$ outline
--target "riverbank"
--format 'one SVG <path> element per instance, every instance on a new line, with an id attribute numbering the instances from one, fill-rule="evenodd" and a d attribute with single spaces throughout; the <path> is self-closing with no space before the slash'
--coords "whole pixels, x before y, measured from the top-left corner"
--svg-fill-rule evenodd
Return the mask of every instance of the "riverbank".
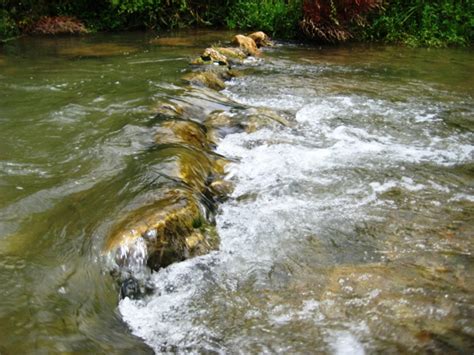
<path id="1" fill-rule="evenodd" d="M 356 1 L 346 0 L 320 0 L 316 1 L 304 0 L 272 0 L 258 1 L 254 0 L 200 1 L 166 1 L 156 0 L 142 1 L 133 0 L 126 1 L 110 0 L 92 1 L 84 0 L 66 4 L 58 0 L 54 1 L 4 1 L 0 10 L 0 43 L 21 34 L 29 33 L 52 34 L 141 30 L 145 29 L 160 32 L 172 29 L 195 28 L 219 28 L 249 32 L 256 30 L 262 30 L 276 38 L 287 39 L 304 39 L 318 43 L 363 42 L 378 42 L 404 44 L 410 46 L 438 47 L 449 46 L 471 46 L 474 39 L 474 4 L 469 1 L 454 2 L 447 0 L 426 1 L 418 0 L 413 2 L 373 0 Z"/>

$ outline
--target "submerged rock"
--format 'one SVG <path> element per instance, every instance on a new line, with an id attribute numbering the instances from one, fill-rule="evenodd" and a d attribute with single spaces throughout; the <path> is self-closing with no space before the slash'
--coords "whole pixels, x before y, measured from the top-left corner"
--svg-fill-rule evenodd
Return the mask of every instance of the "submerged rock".
<path id="1" fill-rule="evenodd" d="M 219 91 L 225 88 L 225 81 L 229 80 L 239 75 L 239 72 L 225 67 L 217 66 L 219 67 L 209 67 L 204 71 L 194 71 L 187 74 L 183 76 L 183 80 L 192 85 L 200 87 L 207 87 L 211 89 Z M 219 100 L 224 101 L 229 101 L 224 96 Z"/>
<path id="2" fill-rule="evenodd" d="M 150 110 L 158 116 L 162 117 L 171 118 L 180 117 L 183 113 L 183 108 L 178 105 L 173 103 L 160 101 Z"/>
<path id="3" fill-rule="evenodd" d="M 150 44 L 163 46 L 180 47 L 191 47 L 195 45 L 194 41 L 190 38 L 178 37 L 158 37 L 151 40 L 150 39 Z"/>
<path id="4" fill-rule="evenodd" d="M 226 160 L 219 155 L 203 151 L 204 150 L 177 144 L 175 145 L 166 145 L 162 147 L 157 147 L 154 157 L 157 161 L 153 166 L 154 171 L 158 172 L 160 176 L 165 176 L 169 179 L 178 183 L 186 186 L 197 193 L 203 193 L 206 189 L 208 184 L 224 173 L 222 166 Z"/>
<path id="5" fill-rule="evenodd" d="M 283 117 L 277 113 L 273 110 L 268 108 L 261 107 L 259 108 L 250 108 L 245 112 L 246 116 L 246 131 L 250 133 L 264 127 L 277 123 L 284 126 L 289 126 L 289 122 Z"/>
<path id="6" fill-rule="evenodd" d="M 217 91 L 225 89 L 225 84 L 223 80 L 214 72 L 210 71 L 205 71 L 203 72 L 192 72 L 184 76 L 183 79 L 187 82 L 192 85 L 199 86 L 204 86 Z"/>
<path id="7" fill-rule="evenodd" d="M 239 46 L 242 51 L 248 55 L 255 56 L 256 56 L 260 55 L 260 51 L 257 47 L 256 43 L 255 42 L 252 38 L 242 35 L 236 35 L 231 42 Z"/>
<path id="8" fill-rule="evenodd" d="M 219 139 L 224 137 L 228 134 L 239 132 L 245 132 L 250 133 L 262 128 L 277 124 L 285 126 L 289 126 L 289 122 L 283 117 L 271 109 L 260 107 L 262 108 L 249 108 L 245 110 L 233 110 L 232 112 L 220 111 L 214 111 L 208 116 L 204 122 L 204 124 L 207 129 L 207 138 L 214 143 L 218 143 Z"/>
<path id="9" fill-rule="evenodd" d="M 206 129 L 196 122 L 181 120 L 170 120 L 162 123 L 157 129 L 155 136 L 155 142 L 158 144 L 183 144 L 193 146 L 194 148 L 208 150 L 210 149 L 205 130 Z"/>
<path id="10" fill-rule="evenodd" d="M 197 122 L 203 122 L 210 113 L 217 110 L 226 111 L 234 107 L 243 107 L 217 91 L 209 88 L 203 84 L 193 85 L 188 80 L 182 79 L 186 82 L 191 85 L 187 87 L 185 91 L 169 99 L 159 99 L 151 106 L 150 111 L 155 114 L 154 121 L 160 122 L 164 120 L 176 119 L 179 120 L 187 120 Z M 233 70 L 229 70 L 222 67 L 217 67 L 212 71 L 217 72 L 215 69 L 223 69 L 221 74 L 216 74 L 222 81 L 227 75 L 237 76 L 239 73 Z M 184 76 L 191 76 L 191 72 Z"/>
<path id="11" fill-rule="evenodd" d="M 122 45 L 111 43 L 104 43 L 100 44 L 83 44 L 73 47 L 67 47 L 60 50 L 59 52 L 61 55 L 73 57 L 102 57 L 120 55 L 126 55 L 137 51 L 138 49 L 135 47 Z"/>

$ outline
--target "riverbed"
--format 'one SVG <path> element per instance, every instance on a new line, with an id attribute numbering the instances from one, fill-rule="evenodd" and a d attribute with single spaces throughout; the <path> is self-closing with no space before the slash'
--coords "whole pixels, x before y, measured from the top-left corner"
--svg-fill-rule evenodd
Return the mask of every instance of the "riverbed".
<path id="1" fill-rule="evenodd" d="M 471 49 L 416 49 L 375 45 L 316 46 L 279 42 L 259 59 L 237 68 L 244 74 L 231 80 L 221 93 L 208 97 L 210 109 L 230 105 L 271 108 L 287 119 L 290 125 L 265 127 L 250 133 L 230 133 L 219 142 L 215 152 L 231 159 L 225 178 L 236 186 L 229 199 L 219 205 L 215 218 L 220 244 L 219 250 L 166 267 L 151 275 L 152 293 L 137 300 L 119 299 L 119 287 L 103 256 L 106 235 L 125 209 L 139 197 L 156 189 L 155 109 L 157 102 L 179 100 L 189 91 L 181 78 L 189 69 L 189 61 L 209 44 L 230 40 L 232 33 L 200 31 L 166 35 L 158 42 L 152 34 L 134 33 L 48 38 L 25 38 L 0 49 L 0 319 L 0 353 L 151 353 L 155 352 L 284 353 L 472 352 L 474 345 L 474 264 L 473 259 L 474 201 L 474 65 Z"/>

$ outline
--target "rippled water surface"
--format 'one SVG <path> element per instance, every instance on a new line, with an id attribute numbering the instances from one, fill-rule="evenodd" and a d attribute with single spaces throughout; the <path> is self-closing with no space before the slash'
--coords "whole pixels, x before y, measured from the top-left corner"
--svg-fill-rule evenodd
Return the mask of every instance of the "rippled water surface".
<path id="1" fill-rule="evenodd" d="M 208 102 L 209 111 L 236 104 L 272 108 L 288 119 L 290 125 L 228 135 L 218 144 L 217 152 L 233 160 L 226 177 L 236 185 L 231 197 L 219 207 L 216 222 L 221 244 L 218 251 L 169 266 L 152 275 L 153 292 L 140 300 L 118 299 L 118 287 L 101 257 L 106 234 L 121 212 L 141 194 L 154 191 L 153 107 L 158 99 L 181 101 L 185 88 L 180 76 L 188 69 L 188 59 L 209 44 L 229 34 L 182 34 L 178 41 L 149 42 L 151 37 L 143 34 L 99 35 L 79 38 L 27 39 L 0 49 L 0 280 L 0 353 L 96 352 L 141 353 L 172 351 L 250 353 L 270 352 L 303 353 L 452 352 L 471 353 L 474 349 L 474 270 L 473 266 L 474 198 L 474 64 L 472 50 L 434 50 L 353 46 L 322 48 L 285 44 L 266 51 L 262 63 L 250 63 L 241 69 L 245 75 L 232 80 L 224 91 Z"/>

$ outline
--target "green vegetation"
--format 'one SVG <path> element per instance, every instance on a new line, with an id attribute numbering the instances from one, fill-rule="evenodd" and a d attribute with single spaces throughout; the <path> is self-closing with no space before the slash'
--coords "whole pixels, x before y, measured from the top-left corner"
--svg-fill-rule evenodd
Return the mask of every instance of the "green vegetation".
<path id="1" fill-rule="evenodd" d="M 0 41 L 21 33 L 35 32 L 36 26 L 43 16 L 62 17 L 63 25 L 69 23 L 73 26 L 75 21 L 84 23 L 90 31 L 107 31 L 141 29 L 154 29 L 159 30 L 197 26 L 225 27 L 247 31 L 262 30 L 275 37 L 284 38 L 295 38 L 302 35 L 319 42 L 339 42 L 347 40 L 382 41 L 418 46 L 471 45 L 474 37 L 474 1 L 470 0 L 274 0 L 20 0 L 2 0 L 0 11 Z M 48 24 L 54 25 L 56 21 L 43 19 L 41 33 L 47 33 Z"/>
<path id="2" fill-rule="evenodd" d="M 126 28 L 166 29 L 175 28 L 183 28 L 193 26 L 222 26 L 224 17 L 226 13 L 226 9 L 230 6 L 232 1 L 226 0 L 203 0 L 199 1 L 195 0 L 108 0 L 111 6 L 110 11 L 123 20 L 123 24 L 119 24 L 119 27 L 125 25 Z M 110 25 L 106 27 L 113 28 Z"/>
<path id="3" fill-rule="evenodd" d="M 302 18 L 302 0 L 237 0 L 231 7 L 226 19 L 226 24 L 230 29 L 259 30 L 263 31 L 273 36 L 277 36 L 281 38 L 293 38 L 297 36 L 299 31 L 299 23 Z"/>
<path id="4" fill-rule="evenodd" d="M 379 16 L 375 16 L 371 25 L 365 30 L 364 35 L 366 39 L 374 39 L 402 43 L 413 46 L 422 46 L 471 45 L 474 39 L 474 0 L 415 0 L 411 1 L 401 0 L 391 0 L 386 7 L 386 11 Z"/>
<path id="5" fill-rule="evenodd" d="M 229 1 L 207 0 L 81 0 L 3 0 L 2 5 L 9 18 L 13 20 L 22 32 L 31 32 L 36 22 L 43 16 L 70 16 L 78 19 L 85 23 L 87 27 L 93 31 L 105 31 L 143 29 L 164 29 L 202 25 L 222 25 L 226 9 L 231 5 Z M 0 35 L 5 35 L 7 31 L 2 31 Z"/>
<path id="6" fill-rule="evenodd" d="M 0 40 L 3 39 L 7 39 L 15 36 L 19 33 L 17 25 L 13 19 L 8 11 L 4 9 L 0 9 Z"/>

